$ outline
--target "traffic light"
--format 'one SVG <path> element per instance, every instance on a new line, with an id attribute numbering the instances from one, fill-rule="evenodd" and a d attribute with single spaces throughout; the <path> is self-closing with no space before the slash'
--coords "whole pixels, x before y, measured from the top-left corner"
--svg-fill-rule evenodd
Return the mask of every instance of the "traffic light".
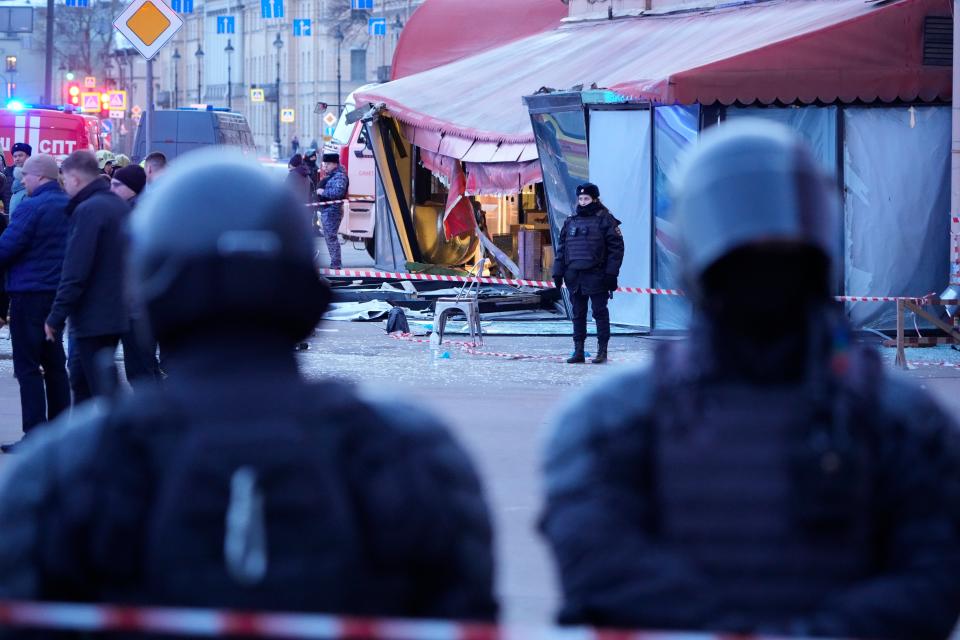
<path id="1" fill-rule="evenodd" d="M 78 82 L 70 82 L 67 86 L 67 98 L 68 104 L 76 107 L 80 106 L 81 97 L 80 99 L 81 89 Z"/>
<path id="2" fill-rule="evenodd" d="M 100 96 L 101 117 L 105 118 L 109 117 L 110 105 L 110 96 L 109 92 L 105 91 L 101 91 Z"/>

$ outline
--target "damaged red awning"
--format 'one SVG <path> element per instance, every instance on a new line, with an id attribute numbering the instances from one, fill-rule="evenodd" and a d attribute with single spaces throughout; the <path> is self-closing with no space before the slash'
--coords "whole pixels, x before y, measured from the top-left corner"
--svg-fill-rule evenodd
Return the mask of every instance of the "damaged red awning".
<path id="1" fill-rule="evenodd" d="M 545 86 L 565 90 L 575 86 L 607 88 L 625 96 L 658 104 L 767 103 L 937 100 L 951 98 L 951 67 L 923 65 L 923 26 L 926 16 L 951 16 L 951 0 L 902 0 L 886 3 L 868 3 L 863 0 L 771 0 L 750 5 L 671 15 L 657 15 L 569 24 L 435 69 L 397 80 L 361 93 L 357 102 L 385 103 L 391 114 L 410 128 L 415 139 L 428 141 L 432 151 L 477 163 L 531 160 L 532 130 L 522 98 Z"/>
<path id="2" fill-rule="evenodd" d="M 567 6 L 558 0 L 483 0 L 483 10 L 477 11 L 477 0 L 426 0 L 413 14 L 401 33 L 393 59 L 391 79 L 397 79 L 438 67 L 555 27 L 567 16 Z"/>

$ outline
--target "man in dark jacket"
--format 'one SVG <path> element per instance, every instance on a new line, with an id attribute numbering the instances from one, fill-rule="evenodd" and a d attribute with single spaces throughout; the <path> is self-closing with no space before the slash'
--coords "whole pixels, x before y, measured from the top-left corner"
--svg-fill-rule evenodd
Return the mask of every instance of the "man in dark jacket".
<path id="1" fill-rule="evenodd" d="M 947 638 L 960 612 L 960 436 L 957 424 L 918 388 L 887 374 L 873 350 L 853 344 L 842 308 L 830 298 L 838 245 L 839 194 L 802 143 L 789 129 L 759 121 L 745 122 L 705 133 L 679 184 L 675 205 L 688 294 L 693 298 L 696 319 L 688 341 L 664 345 L 650 368 L 624 372 L 576 400 L 559 418 L 546 450 L 546 508 L 541 527 L 552 546 L 563 585 L 562 623 L 808 637 L 885 638 L 911 640 Z"/>
<path id="2" fill-rule="evenodd" d="M 155 381 L 160 379 L 162 375 L 157 358 L 157 345 L 150 335 L 149 328 L 143 317 L 137 312 L 132 312 L 130 322 L 130 327 L 121 338 L 126 379 L 133 384 L 146 381 Z M 115 170 L 111 179 L 111 191 L 125 201 L 131 210 L 135 208 L 139 199 L 147 184 L 147 175 L 144 169 L 138 165 L 131 164 Z"/>
<path id="3" fill-rule="evenodd" d="M 335 153 L 323 153 L 323 160 L 322 173 L 318 183 L 317 195 L 320 202 L 331 202 L 320 207 L 323 234 L 330 258 L 329 269 L 342 269 L 341 248 L 338 233 L 343 216 L 343 200 L 347 197 L 349 190 L 349 180 L 346 172 L 339 163 L 339 155 Z"/>
<path id="4" fill-rule="evenodd" d="M 61 166 L 66 193 L 71 197 L 66 210 L 71 222 L 61 280 L 45 328 L 48 338 L 54 340 L 59 339 L 68 318 L 70 322 L 71 353 L 75 353 L 75 364 L 70 371 L 75 403 L 92 396 L 107 393 L 115 382 L 115 372 L 104 366 L 111 358 L 97 358 L 102 351 L 114 352 L 122 335 L 129 329 L 129 316 L 124 297 L 124 225 L 129 212 L 128 205 L 110 191 L 110 184 L 100 176 L 100 169 L 94 155 L 88 151 L 77 151 L 66 158 Z"/>
<path id="5" fill-rule="evenodd" d="M 316 148 L 310 148 L 303 154 L 304 160 L 304 165 L 307 169 L 312 185 L 312 194 L 317 187 L 319 171 L 318 158 L 318 153 Z"/>
<path id="6" fill-rule="evenodd" d="M 288 174 L 286 178 L 286 183 L 290 186 L 294 193 L 297 200 L 305 205 L 313 202 L 312 184 L 309 174 L 309 170 L 304 164 L 302 156 L 298 154 L 294 154 L 291 158 L 288 164 Z M 307 207 L 306 212 L 307 219 L 312 221 L 313 213 L 313 209 Z"/>
<path id="7" fill-rule="evenodd" d="M 559 289 L 565 282 L 569 292 L 573 314 L 574 353 L 566 362 L 571 363 L 585 363 L 585 351 L 587 306 L 589 301 L 596 325 L 599 349 L 592 363 L 599 364 L 606 362 L 610 331 L 608 300 L 618 287 L 618 277 L 624 254 L 624 243 L 619 227 L 620 223 L 599 200 L 599 189 L 595 184 L 585 183 L 577 187 L 578 204 L 576 214 L 565 219 L 557 244 L 553 274 L 555 284 Z"/>
<path id="8" fill-rule="evenodd" d="M 28 196 L 18 208 L 18 214 L 0 238 L 0 269 L 7 269 L 7 289 L 11 297 L 10 324 L 15 376 L 19 382 L 23 432 L 27 435 L 33 427 L 55 417 L 70 405 L 70 395 L 62 339 L 47 340 L 42 327 L 51 309 L 59 282 L 66 246 L 69 223 L 66 213 L 67 197 L 58 184 L 59 172 L 55 159 L 48 155 L 39 155 L 28 159 L 23 167 L 23 180 Z"/>
<path id="9" fill-rule="evenodd" d="M 106 601 L 247 609 L 311 611 L 345 615 L 493 620 L 497 609 L 493 593 L 492 537 L 488 512 L 474 465 L 446 429 L 422 411 L 400 402 L 368 399 L 342 382 L 308 382 L 300 375 L 292 348 L 318 322 L 332 295 L 313 264 L 314 246 L 298 202 L 254 163 L 207 150 L 178 161 L 163 182 L 144 197 L 132 221 L 131 272 L 135 296 L 171 353 L 172 376 L 164 386 L 119 396 L 114 407 L 100 402 L 39 434 L 0 475 L 0 599 Z"/>

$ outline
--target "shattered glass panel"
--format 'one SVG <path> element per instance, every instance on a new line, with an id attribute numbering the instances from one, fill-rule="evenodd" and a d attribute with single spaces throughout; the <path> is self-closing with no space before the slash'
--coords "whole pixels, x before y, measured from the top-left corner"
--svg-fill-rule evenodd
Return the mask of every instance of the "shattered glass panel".
<path id="1" fill-rule="evenodd" d="M 849 108 L 844 111 L 845 294 L 862 296 L 918 296 L 941 291 L 948 281 L 950 178 L 951 114 L 948 106 Z M 897 325 L 895 308 L 893 304 L 853 303 L 848 306 L 848 313 L 855 326 L 876 329 L 893 329 Z"/>
<path id="2" fill-rule="evenodd" d="M 697 139 L 700 109 L 698 105 L 688 106 L 655 107 L 654 120 L 654 178 L 655 258 L 654 280 L 656 288 L 682 288 L 678 243 L 672 218 L 670 190 L 670 181 L 674 179 L 677 162 L 685 149 Z M 688 327 L 691 313 L 689 302 L 684 298 L 673 296 L 654 296 L 654 327 L 658 330 L 681 330 Z"/>
<path id="3" fill-rule="evenodd" d="M 591 181 L 599 186 L 602 201 L 621 222 L 620 229 L 624 240 L 625 250 L 619 280 L 620 286 L 651 287 L 651 135 L 652 119 L 649 109 L 597 109 L 590 111 L 590 169 Z M 610 303 L 610 316 L 613 323 L 649 329 L 651 325 L 651 295 L 617 294 Z"/>
<path id="4" fill-rule="evenodd" d="M 788 107 L 754 107 L 728 107 L 726 111 L 726 121 L 733 121 L 747 117 L 758 118 L 780 123 L 799 133 L 809 145 L 814 156 L 829 175 L 836 176 L 838 171 L 837 107 L 833 106 L 822 107 L 818 106 Z"/>
<path id="5" fill-rule="evenodd" d="M 531 116 L 543 173 L 543 180 L 548 199 L 551 230 L 555 247 L 565 219 L 574 213 L 576 202 L 576 187 L 588 180 L 589 173 L 585 115 L 581 109 L 550 113 L 532 114 Z"/>

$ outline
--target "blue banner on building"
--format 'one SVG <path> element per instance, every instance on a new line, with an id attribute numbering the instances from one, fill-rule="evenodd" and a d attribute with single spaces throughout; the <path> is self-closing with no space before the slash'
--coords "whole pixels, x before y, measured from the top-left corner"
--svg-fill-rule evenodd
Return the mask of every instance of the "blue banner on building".
<path id="1" fill-rule="evenodd" d="M 194 0 L 171 0 L 171 7 L 175 12 L 180 13 L 188 14 L 194 12 Z"/>
<path id="2" fill-rule="evenodd" d="M 65 6 L 70 7 L 75 7 L 84 8 L 89 7 L 89 0 L 65 0 Z"/>
<path id="3" fill-rule="evenodd" d="M 235 16 L 218 16 L 216 19 L 216 34 L 235 34 Z"/>
<path id="4" fill-rule="evenodd" d="M 373 10 L 374 3 L 373 0 L 352 0 L 352 9 L 357 10 Z"/>

